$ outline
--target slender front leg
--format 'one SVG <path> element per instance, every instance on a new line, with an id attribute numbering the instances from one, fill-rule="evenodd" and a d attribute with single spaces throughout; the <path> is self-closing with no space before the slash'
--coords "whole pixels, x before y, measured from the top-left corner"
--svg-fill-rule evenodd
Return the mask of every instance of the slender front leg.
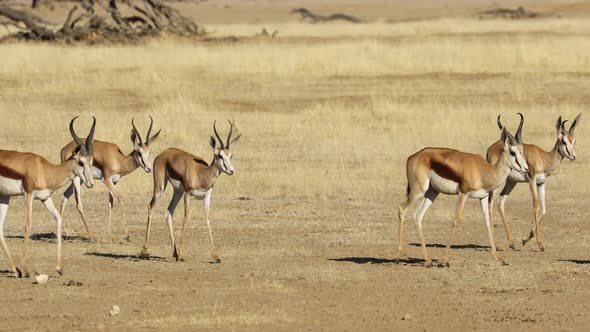
<path id="1" fill-rule="evenodd" d="M 499 202 L 498 207 L 507 237 L 509 244 L 510 249 L 515 249 L 514 241 L 511 228 L 506 216 L 505 209 L 505 203 L 509 195 L 516 185 L 516 183 L 509 180 L 507 180 L 505 186 L 501 192 Z M 490 207 L 490 211 L 491 209 L 494 207 Z"/>
<path id="2" fill-rule="evenodd" d="M 22 258 L 21 262 L 22 276 L 25 277 L 30 277 L 27 266 L 28 248 L 30 237 L 32 225 L 32 204 L 33 198 L 32 193 L 25 193 L 25 213 L 26 219 L 25 230 L 24 249 Z"/>
<path id="3" fill-rule="evenodd" d="M 185 192 L 183 197 L 184 207 L 184 216 L 181 235 L 179 245 L 177 249 L 178 253 L 178 259 L 180 259 L 181 254 L 181 250 L 185 234 L 185 231 L 189 216 L 190 192 Z"/>
<path id="4" fill-rule="evenodd" d="M 123 219 L 124 231 L 124 238 L 129 241 L 130 240 L 129 233 L 129 228 L 127 222 L 125 213 L 122 201 L 122 195 L 115 189 L 116 185 L 112 181 L 111 177 L 105 175 L 105 184 L 109 190 L 110 193 L 116 198 L 118 203 L 120 207 L 121 214 Z M 109 216 L 108 227 L 109 237 L 113 240 L 113 236 L 111 232 L 110 223 L 110 218 Z"/>
<path id="5" fill-rule="evenodd" d="M 10 198 L 9 196 L 0 196 L 0 244 L 5 255 L 11 266 L 11 270 L 14 272 L 16 277 L 19 278 L 23 276 L 20 270 L 16 265 L 10 253 L 6 244 L 3 231 L 4 221 L 6 216 Z"/>
<path id="6" fill-rule="evenodd" d="M 221 261 L 217 253 L 215 245 L 213 239 L 212 231 L 209 216 L 209 209 L 212 190 L 211 188 L 205 195 L 204 198 L 204 206 L 205 216 L 207 224 L 209 236 L 211 247 L 211 254 L 214 263 L 220 263 Z"/>
<path id="7" fill-rule="evenodd" d="M 540 212 L 538 226 L 539 227 L 541 226 L 544 219 L 544 217 L 546 213 L 545 192 L 545 183 L 542 183 L 537 186 L 539 196 L 540 206 Z M 524 239 L 523 238 L 523 243 L 527 243 L 530 239 L 532 239 L 534 235 L 537 231 L 535 227 L 529 234 L 528 238 Z"/>
<path id="8" fill-rule="evenodd" d="M 111 191 L 109 191 L 108 194 L 108 213 L 107 218 L 108 216 L 107 225 L 107 234 L 109 238 L 110 241 L 114 241 L 114 237 L 112 233 L 111 226 L 112 215 L 112 211 L 114 204 L 114 199 L 113 195 Z"/>
<path id="9" fill-rule="evenodd" d="M 54 205 L 50 196 L 48 199 L 43 202 L 48 211 L 51 213 L 55 220 L 56 224 L 56 228 L 57 248 L 58 246 L 57 253 L 57 265 L 56 270 L 59 275 L 63 275 L 63 264 L 62 241 L 62 219 L 60 215 Z"/>
<path id="10" fill-rule="evenodd" d="M 153 209 L 155 206 L 157 202 L 161 197 L 163 193 L 163 187 L 162 190 L 154 190 L 153 196 L 148 206 L 148 214 L 146 234 L 142 250 L 140 254 L 141 257 L 148 257 L 149 255 L 148 251 L 149 243 L 149 239 L 151 227 L 151 223 L 153 214 Z"/>
<path id="11" fill-rule="evenodd" d="M 426 193 L 423 201 L 421 205 L 414 216 L 423 253 L 424 258 L 426 262 L 425 267 L 432 267 L 432 262 L 427 249 L 422 229 L 422 220 L 426 212 L 433 202 L 437 197 L 439 193 L 433 190 L 434 189 L 429 189 Z"/>
<path id="12" fill-rule="evenodd" d="M 72 181 L 77 205 L 76 206 L 79 213 L 81 217 L 87 232 L 89 240 L 92 241 L 93 237 L 86 219 L 85 216 L 83 209 L 81 197 L 81 181 L 79 177 L 75 177 Z M 62 201 L 62 208 L 65 207 L 65 201 L 66 200 Z M 61 217 L 61 212 L 60 215 Z"/>
<path id="13" fill-rule="evenodd" d="M 423 196 L 423 192 L 413 192 L 411 191 L 408 195 L 405 201 L 400 204 L 398 209 L 399 209 L 398 217 L 399 221 L 398 228 L 398 237 L 399 241 L 398 244 L 398 248 L 394 258 L 398 259 L 403 257 L 403 230 L 405 214 L 406 209 L 414 202 L 418 199 Z"/>
<path id="14" fill-rule="evenodd" d="M 493 255 L 496 260 L 502 265 L 506 264 L 500 254 L 497 252 L 495 240 L 494 228 L 491 222 L 491 214 L 489 204 L 489 197 L 484 198 L 480 199 L 480 204 L 484 219 L 487 229 L 489 238 L 491 245 Z"/>
<path id="15" fill-rule="evenodd" d="M 462 216 L 462 212 L 465 202 L 468 196 L 460 191 L 456 207 L 455 213 L 455 217 L 454 221 L 451 226 L 451 229 L 449 241 L 445 250 L 443 264 L 450 267 L 448 256 L 450 249 L 451 245 L 454 241 L 454 236 L 456 227 L 460 224 Z"/>
<path id="16" fill-rule="evenodd" d="M 173 227 L 173 215 L 176 208 L 184 192 L 182 186 L 178 189 L 175 188 L 172 199 L 167 209 L 165 219 L 166 219 L 166 223 L 169 229 L 170 237 L 171 244 L 173 249 L 173 257 L 178 261 L 180 258 L 178 247 L 175 240 L 175 235 Z"/>
<path id="17" fill-rule="evenodd" d="M 536 235 L 536 240 L 540 251 L 543 252 L 544 248 L 542 243 L 541 238 L 539 227 L 539 222 L 540 206 L 537 187 L 535 178 L 533 176 L 529 181 L 529 185 L 533 200 L 534 216 L 535 221 L 534 225 L 531 225 L 532 233 Z M 528 242 L 528 238 L 522 238 L 522 244 L 524 245 Z"/>
<path id="18" fill-rule="evenodd" d="M 73 181 L 72 182 L 68 187 L 62 194 L 62 199 L 60 207 L 60 215 L 63 216 L 68 199 L 72 196 L 74 192 L 74 188 Z M 64 226 L 66 235 L 68 235 L 68 237 L 70 233 L 69 224 L 66 222 Z"/>

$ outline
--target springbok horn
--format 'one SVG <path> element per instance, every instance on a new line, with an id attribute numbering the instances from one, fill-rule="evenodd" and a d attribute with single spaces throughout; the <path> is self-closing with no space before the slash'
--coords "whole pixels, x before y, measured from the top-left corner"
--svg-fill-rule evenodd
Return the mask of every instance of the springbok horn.
<path id="1" fill-rule="evenodd" d="M 216 129 L 215 123 L 216 125 L 216 119 L 214 122 L 213 129 L 214 127 L 214 132 L 219 142 L 221 147 L 223 148 L 224 146 L 224 144 L 221 138 Z"/>
<path id="2" fill-rule="evenodd" d="M 134 123 L 134 118 L 136 117 L 133 117 L 132 120 L 132 126 L 135 131 L 137 136 L 140 143 L 142 142 L 142 140 L 141 136 Z"/>
<path id="3" fill-rule="evenodd" d="M 501 115 L 498 115 L 497 120 L 497 122 L 499 129 L 503 129 L 504 127 L 501 122 L 500 119 Z"/>
<path id="4" fill-rule="evenodd" d="M 520 143 L 522 143 L 522 130 L 524 122 L 524 117 L 522 113 L 518 113 L 521 119 L 517 130 L 515 136 L 516 140 Z"/>
<path id="5" fill-rule="evenodd" d="M 226 147 L 228 149 L 230 148 L 231 136 L 232 136 L 233 128 L 234 125 L 233 124 L 229 119 L 228 121 L 230 125 L 230 128 L 226 143 L 227 144 Z"/>
<path id="6" fill-rule="evenodd" d="M 81 147 L 82 152 L 86 152 L 86 148 L 78 136 L 75 132 L 73 125 L 78 116 L 75 116 L 71 121 L 69 127 L 71 135 L 76 143 L 77 145 Z"/>
<path id="7" fill-rule="evenodd" d="M 561 125 L 560 129 L 561 133 L 565 135 L 567 132 L 565 128 L 565 123 L 569 121 L 568 120 L 564 120 L 561 124 Z"/>
<path id="8" fill-rule="evenodd" d="M 86 148 L 87 152 L 89 155 L 93 155 L 93 146 L 94 134 L 96 122 L 96 119 L 93 115 L 93 123 L 88 135 L 86 139 Z"/>
<path id="9" fill-rule="evenodd" d="M 148 130 L 146 139 L 145 144 L 148 144 L 150 139 L 150 135 L 152 130 L 153 123 L 153 119 L 151 115 L 149 115 L 150 121 L 150 125 Z"/>

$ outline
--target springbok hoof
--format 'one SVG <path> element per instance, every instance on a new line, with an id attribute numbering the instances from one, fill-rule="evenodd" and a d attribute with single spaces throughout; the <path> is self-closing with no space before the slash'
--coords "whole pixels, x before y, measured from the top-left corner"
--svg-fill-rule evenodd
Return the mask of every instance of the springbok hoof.
<path id="1" fill-rule="evenodd" d="M 539 247 L 540 252 L 544 252 L 545 250 L 543 246 L 542 245 L 540 246 Z"/>
<path id="2" fill-rule="evenodd" d="M 433 266 L 432 262 L 431 261 L 427 261 L 426 263 L 425 261 L 424 267 L 428 268 L 432 268 Z"/>
<path id="3" fill-rule="evenodd" d="M 500 261 L 499 259 L 499 264 L 502 266 L 508 266 L 509 264 L 502 259 Z"/>
<path id="4" fill-rule="evenodd" d="M 58 267 L 55 268 L 57 269 L 55 269 L 59 276 L 63 276 L 63 269 Z"/>
<path id="5" fill-rule="evenodd" d="M 509 249 L 510 248 L 513 250 L 515 250 L 515 245 L 516 244 L 512 243 L 509 245 Z"/>
<path id="6" fill-rule="evenodd" d="M 394 254 L 394 259 L 399 260 L 397 259 L 402 259 L 404 256 L 403 251 L 397 251 L 395 255 Z"/>
<path id="7" fill-rule="evenodd" d="M 150 255 L 147 250 L 148 249 L 143 249 L 139 254 L 140 257 L 143 258 L 148 258 Z"/>
<path id="8" fill-rule="evenodd" d="M 221 263 L 221 261 L 219 257 L 215 256 L 214 255 L 212 263 L 217 264 Z"/>
<path id="9" fill-rule="evenodd" d="M 22 272 L 19 268 L 15 268 L 14 271 L 16 279 L 17 278 L 22 278 Z"/>
<path id="10" fill-rule="evenodd" d="M 130 237 L 131 236 L 127 235 L 123 237 L 123 241 L 124 240 L 128 242 L 131 242 Z"/>

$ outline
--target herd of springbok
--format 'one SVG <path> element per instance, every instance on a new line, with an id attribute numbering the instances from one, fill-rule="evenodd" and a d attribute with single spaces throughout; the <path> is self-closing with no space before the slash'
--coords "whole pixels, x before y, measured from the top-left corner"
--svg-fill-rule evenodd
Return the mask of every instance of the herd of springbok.
<path id="1" fill-rule="evenodd" d="M 232 138 L 235 124 L 229 121 L 229 133 L 224 143 L 213 122 L 214 137 L 210 136 L 210 145 L 213 151 L 213 162 L 207 163 L 204 159 L 175 148 L 166 149 L 151 161 L 151 144 L 157 139 L 161 130 L 152 135 L 153 120 L 150 115 L 150 125 L 144 141 L 132 118 L 131 140 L 134 150 L 126 156 L 116 144 L 94 140 L 95 118 L 86 138 L 79 138 L 74 129 L 75 116 L 70 122 L 69 129 L 73 140 L 61 149 L 61 164 L 55 165 L 39 155 L 14 151 L 0 150 L 0 245 L 16 277 L 28 277 L 27 256 L 32 224 L 32 200 L 37 199 L 43 202 L 56 221 L 57 254 L 57 272 L 61 275 L 63 271 L 62 234 L 62 215 L 68 200 L 74 192 L 78 210 L 90 240 L 94 238 L 84 215 L 81 199 L 81 182 L 89 188 L 94 187 L 94 179 L 101 180 L 109 190 L 109 201 L 107 231 L 110 239 L 114 238 L 111 231 L 111 215 L 115 197 L 120 207 L 127 240 L 128 230 L 121 194 L 116 187 L 121 178 L 140 167 L 149 173 L 153 171 L 153 195 L 148 207 L 147 229 L 141 256 L 148 256 L 149 237 L 154 207 L 170 182 L 174 192 L 164 217 L 169 230 L 174 259 L 179 260 L 188 216 L 189 198 L 193 196 L 203 199 L 212 257 L 215 263 L 220 262 L 213 239 L 209 211 L 212 189 L 221 173 L 234 174 L 231 147 L 240 139 L 241 133 Z M 519 113 L 520 123 L 514 136 L 503 126 L 498 115 L 498 122 L 501 132 L 500 139 L 488 148 L 486 158 L 452 149 L 427 147 L 408 158 L 406 166 L 407 186 L 406 199 L 399 205 L 399 244 L 396 258 L 403 256 L 403 226 L 405 212 L 409 205 L 421 198 L 423 199 L 414 215 L 426 266 L 431 266 L 432 262 L 427 249 L 421 225 L 425 213 L 439 194 L 458 195 L 458 200 L 443 263 L 448 266 L 448 256 L 456 228 L 460 222 L 466 198 L 479 198 L 493 255 L 501 264 L 505 264 L 497 249 L 491 221 L 495 191 L 503 186 L 498 205 L 510 247 L 515 248 L 512 233 L 508 224 L 504 207 L 507 198 L 517 183 L 528 182 L 533 199 L 534 221 L 530 234 L 521 240 L 523 245 L 535 236 L 540 251 L 544 250 L 540 234 L 540 225 L 546 212 L 545 199 L 545 182 L 564 158 L 576 160 L 574 131 L 580 120 L 580 113 L 567 130 L 560 116 L 556 124 L 557 138 L 553 149 L 547 152 L 535 145 L 522 143 L 523 115 Z M 24 246 L 20 268 L 15 263 L 5 242 L 3 226 L 11 196 L 24 196 L 26 216 Z M 175 240 L 172 218 L 181 197 L 184 202 L 184 217 L 180 241 Z M 54 205 L 51 196 L 53 192 L 67 185 L 59 213 Z"/>

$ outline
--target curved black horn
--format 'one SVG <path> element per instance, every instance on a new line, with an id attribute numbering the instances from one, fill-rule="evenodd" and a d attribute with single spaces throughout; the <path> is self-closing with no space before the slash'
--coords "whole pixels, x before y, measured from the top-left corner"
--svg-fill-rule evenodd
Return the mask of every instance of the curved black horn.
<path id="1" fill-rule="evenodd" d="M 142 140 L 141 136 L 134 123 L 134 118 L 136 117 L 133 117 L 132 119 L 132 123 L 133 131 L 134 129 L 140 143 L 142 142 Z"/>
<path id="2" fill-rule="evenodd" d="M 522 113 L 518 113 L 521 119 L 517 130 L 515 136 L 516 140 L 520 143 L 522 143 L 522 137 L 521 139 L 523 125 L 524 123 L 524 117 Z"/>
<path id="3" fill-rule="evenodd" d="M 564 120 L 561 124 L 561 125 L 560 129 L 561 133 L 566 134 L 565 123 L 569 121 L 568 120 Z"/>
<path id="4" fill-rule="evenodd" d="M 497 120 L 497 122 L 499 129 L 503 129 L 504 127 L 501 122 L 500 119 L 501 115 L 498 115 Z"/>
<path id="5" fill-rule="evenodd" d="M 227 144 L 226 148 L 229 149 L 229 145 L 231 141 L 231 138 L 233 130 L 234 125 L 229 119 L 228 121 L 230 125 L 230 128 L 226 143 Z"/>
<path id="6" fill-rule="evenodd" d="M 78 117 L 78 115 L 71 120 L 69 127 L 71 135 L 78 146 L 80 146 L 83 152 L 85 152 L 86 148 L 76 133 L 73 126 L 75 121 Z"/>
<path id="7" fill-rule="evenodd" d="M 215 123 L 216 125 L 216 121 L 215 119 L 213 127 L 214 131 L 215 134 L 219 142 L 221 147 L 223 148 L 224 146 L 224 144 L 221 138 L 216 129 Z"/>
<path id="8" fill-rule="evenodd" d="M 88 154 L 91 155 L 93 154 L 93 146 L 94 134 L 96 122 L 96 119 L 93 115 L 93 123 L 88 135 L 86 139 L 86 149 Z"/>
<path id="9" fill-rule="evenodd" d="M 147 144 L 149 143 L 151 131 L 152 131 L 153 123 L 154 122 L 152 117 L 153 116 L 149 115 L 150 120 L 150 124 L 149 128 L 147 132 L 147 136 L 146 139 L 145 144 Z"/>

